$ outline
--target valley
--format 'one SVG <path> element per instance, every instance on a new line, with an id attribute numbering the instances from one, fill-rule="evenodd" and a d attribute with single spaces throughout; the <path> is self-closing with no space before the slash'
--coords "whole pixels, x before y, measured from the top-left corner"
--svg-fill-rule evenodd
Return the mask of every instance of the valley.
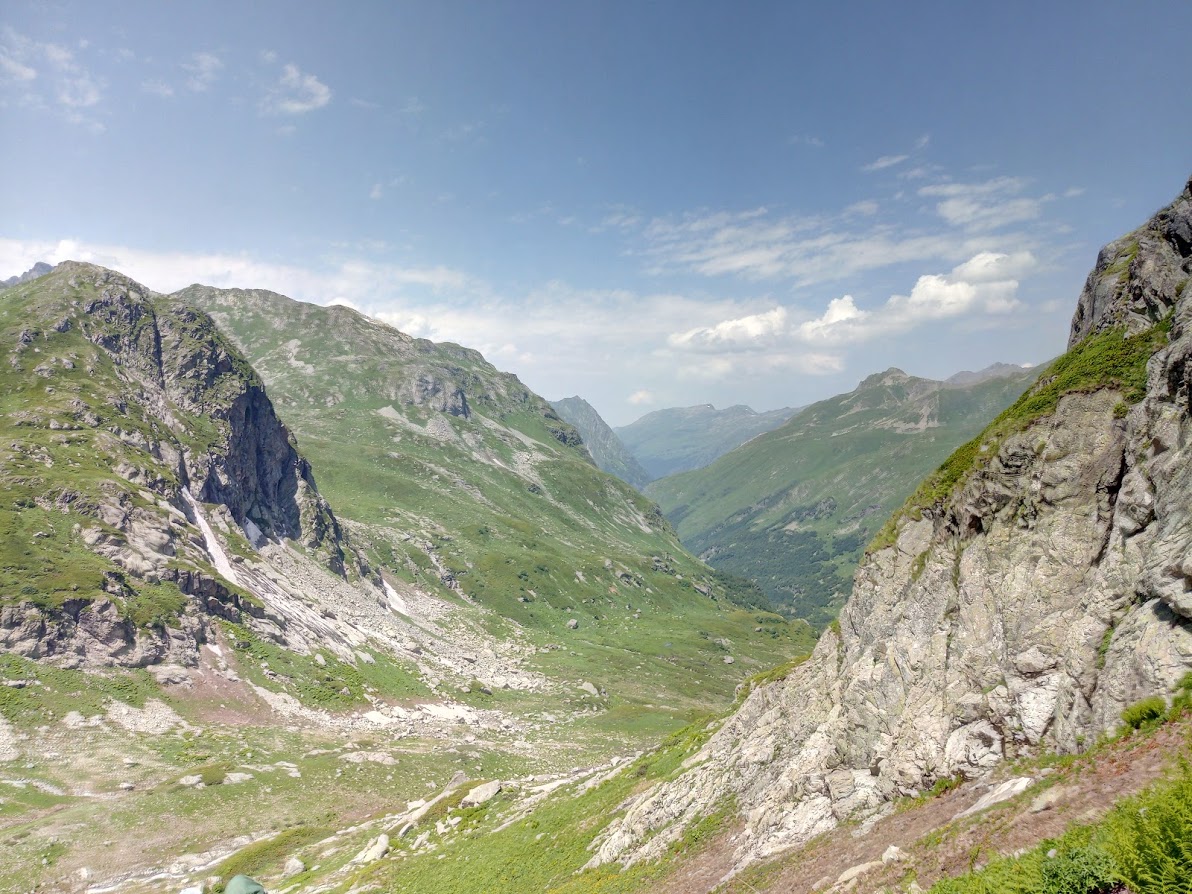
<path id="1" fill-rule="evenodd" d="M 977 839 L 992 857 L 1078 823 L 1126 823 L 1090 793 L 1183 792 L 1165 759 L 1186 740 L 1190 638 L 1185 605 L 1186 457 L 1190 189 L 1145 226 L 1104 249 L 1079 301 L 1069 352 L 1042 370 L 1005 369 L 947 384 L 888 370 L 726 453 L 706 468 L 652 484 L 679 531 L 648 498 L 596 467 L 580 436 L 548 403 L 471 349 L 413 338 L 347 308 L 302 304 L 272 292 L 195 286 L 163 296 L 113 270 L 70 261 L 0 292 L 4 387 L 0 522 L 5 533 L 0 618 L 0 836 L 13 856 L 0 871 L 0 887 L 76 892 L 218 889 L 241 872 L 284 892 L 440 891 L 865 890 L 953 881 Z M 767 540 L 755 553 L 819 576 L 793 604 L 814 622 L 777 614 L 761 588 L 696 559 L 679 542 L 707 537 L 706 558 L 738 546 L 748 529 Z M 819 568 L 781 540 L 817 524 L 861 560 L 847 601 L 841 590 L 846 562 Z M 1127 858 L 1098 827 L 1070 833 L 1109 860 Z M 1039 856 L 1026 855 L 996 872 L 1037 872 Z M 757 565 L 724 566 L 765 580 Z"/>

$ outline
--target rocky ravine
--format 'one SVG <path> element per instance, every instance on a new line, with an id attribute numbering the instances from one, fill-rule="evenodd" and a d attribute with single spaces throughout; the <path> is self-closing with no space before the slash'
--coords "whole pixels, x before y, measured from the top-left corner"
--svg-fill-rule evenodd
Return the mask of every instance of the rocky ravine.
<path id="1" fill-rule="evenodd" d="M 1192 665 L 1192 494 L 1189 405 L 1192 371 L 1192 181 L 1179 198 L 1138 231 L 1104 248 L 1080 298 L 1069 346 L 1112 326 L 1140 333 L 1171 313 L 1170 342 L 1149 359 L 1145 398 L 1127 409 L 1116 386 L 1064 395 L 1055 411 L 1001 441 L 994 456 L 947 499 L 899 523 L 895 545 L 874 552 L 862 563 L 838 630 L 825 632 L 810 658 L 781 681 L 757 687 L 675 779 L 646 791 L 599 837 L 591 865 L 617 861 L 627 864 L 659 856 L 692 823 L 734 799 L 746 826 L 736 839 L 736 867 L 807 840 L 847 819 L 879 815 L 900 795 L 914 794 L 941 777 L 982 775 L 1003 759 L 1044 747 L 1072 751 L 1116 725 L 1121 708 L 1146 696 L 1166 693 Z"/>

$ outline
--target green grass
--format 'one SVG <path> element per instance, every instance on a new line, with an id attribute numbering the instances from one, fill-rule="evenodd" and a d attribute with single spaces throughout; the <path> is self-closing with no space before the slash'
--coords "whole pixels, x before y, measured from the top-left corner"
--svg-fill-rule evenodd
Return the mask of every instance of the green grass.
<path id="1" fill-rule="evenodd" d="M 271 837 L 248 846 L 219 864 L 211 873 L 220 877 L 220 882 L 212 889 L 218 894 L 232 877 L 239 874 L 255 877 L 280 874 L 285 862 L 304 846 L 321 839 L 332 833 L 333 829 L 315 825 L 300 824 L 285 830 Z"/>
<path id="2" fill-rule="evenodd" d="M 1167 713 L 1167 703 L 1161 696 L 1153 696 L 1130 705 L 1121 712 L 1121 718 L 1126 727 L 1135 730 L 1162 721 Z"/>
<path id="3" fill-rule="evenodd" d="M 1182 757 L 1173 773 L 1136 796 L 1122 800 L 1099 822 L 1092 825 L 1074 825 L 1058 838 L 1045 840 L 1022 856 L 997 858 L 978 872 L 939 882 L 930 889 L 932 894 L 1100 894 L 1123 884 L 1135 894 L 1189 894 L 1192 890 L 1192 764 Z"/>
<path id="4" fill-rule="evenodd" d="M 147 699 L 161 696 L 156 683 L 148 672 L 142 669 L 115 669 L 103 671 L 88 671 L 60 668 L 9 653 L 0 655 L 0 680 L 24 680 L 28 684 L 23 689 L 0 685 L 0 714 L 7 720 L 20 726 L 59 720 L 73 710 L 87 717 L 102 713 L 111 701 L 118 701 L 139 708 L 143 707 Z"/>
<path id="5" fill-rule="evenodd" d="M 725 801 L 710 815 L 691 827 L 671 846 L 664 860 L 623 870 L 618 864 L 580 872 L 591 855 L 589 848 L 596 834 L 621 810 L 626 797 L 648 784 L 676 776 L 684 759 L 701 746 L 708 736 L 703 724 L 695 724 L 670 737 L 659 748 L 605 783 L 581 795 L 566 789 L 554 794 L 530 815 L 496 832 L 493 826 L 501 821 L 500 811 L 490 811 L 470 835 L 466 831 L 429 853 L 407 853 L 408 838 L 397 843 L 401 857 L 362 871 L 351 878 L 351 884 L 372 883 L 391 893 L 433 891 L 437 894 L 467 894 L 482 890 L 491 894 L 537 892 L 622 894 L 646 890 L 675 868 L 676 862 L 697 852 L 738 815 L 733 804 Z M 443 815 L 454 814 L 449 806 Z"/>

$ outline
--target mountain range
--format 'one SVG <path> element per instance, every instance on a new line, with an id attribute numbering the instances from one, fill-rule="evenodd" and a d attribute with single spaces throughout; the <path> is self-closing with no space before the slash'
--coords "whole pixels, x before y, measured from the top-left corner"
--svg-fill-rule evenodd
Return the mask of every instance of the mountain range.
<path id="1" fill-rule="evenodd" d="M 820 629 L 835 618 L 848 592 L 861 552 L 892 511 L 910 495 L 920 480 L 1020 395 L 1040 372 L 1006 364 L 977 374 L 965 374 L 964 384 L 923 379 L 893 368 L 867 377 L 854 391 L 821 401 L 801 411 L 774 430 L 758 435 L 705 467 L 652 482 L 645 492 L 659 503 L 686 546 L 713 566 L 753 579 L 780 605 Z"/>
<path id="2" fill-rule="evenodd" d="M 1185 850 L 1155 846 L 1191 835 L 1192 774 L 1162 764 L 1186 736 L 1192 702 L 1189 434 L 1192 423 L 1192 181 L 1172 204 L 1101 252 L 1076 305 L 1067 352 L 1041 370 L 941 384 L 887 369 L 718 459 L 721 493 L 686 493 L 676 524 L 741 515 L 730 546 L 751 532 L 771 551 L 831 515 L 868 539 L 840 614 L 819 632 L 769 611 L 760 590 L 690 555 L 657 505 L 596 466 L 578 431 L 544 400 L 470 349 L 412 338 L 347 308 L 309 306 L 270 292 L 197 286 L 161 296 L 115 271 L 71 261 L 0 291 L 0 836 L 0 889 L 80 892 L 220 889 L 241 872 L 291 894 L 362 891 L 917 891 L 1041 890 L 1077 872 L 1086 890 L 1156 891 L 1161 872 L 1178 884 L 1192 872 Z M 983 412 L 986 418 L 892 507 L 854 519 L 862 447 L 875 444 L 883 473 L 908 458 L 890 446 L 961 430 Z M 833 451 L 840 471 L 813 463 L 735 506 L 723 502 L 798 452 Z M 895 477 L 870 473 L 869 491 L 885 495 Z M 1110 812 L 1109 799 L 1154 786 Z"/>
<path id="3" fill-rule="evenodd" d="M 744 405 L 736 405 L 720 410 L 708 403 L 691 407 L 663 409 L 649 413 L 629 425 L 615 428 L 616 435 L 653 480 L 705 466 L 713 460 L 757 435 L 777 427 L 795 414 L 795 409 L 785 408 L 759 413 Z"/>

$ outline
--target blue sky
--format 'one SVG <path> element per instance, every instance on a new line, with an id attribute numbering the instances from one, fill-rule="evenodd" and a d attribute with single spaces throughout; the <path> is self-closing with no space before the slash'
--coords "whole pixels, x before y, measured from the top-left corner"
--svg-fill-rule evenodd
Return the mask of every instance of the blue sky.
<path id="1" fill-rule="evenodd" d="M 113 266 L 164 292 L 195 282 L 274 289 L 301 300 L 348 303 L 411 334 L 473 346 L 548 398 L 583 395 L 614 425 L 667 405 L 746 403 L 759 410 L 801 404 L 852 388 L 863 376 L 891 365 L 938 378 L 998 361 L 1034 362 L 1061 352 L 1080 286 L 1101 244 L 1135 227 L 1178 192 L 1192 171 L 1192 94 L 1185 86 L 1192 11 L 1190 3 L 601 3 L 9 3 L 0 11 L 0 161 L 0 276 L 71 257 Z"/>

